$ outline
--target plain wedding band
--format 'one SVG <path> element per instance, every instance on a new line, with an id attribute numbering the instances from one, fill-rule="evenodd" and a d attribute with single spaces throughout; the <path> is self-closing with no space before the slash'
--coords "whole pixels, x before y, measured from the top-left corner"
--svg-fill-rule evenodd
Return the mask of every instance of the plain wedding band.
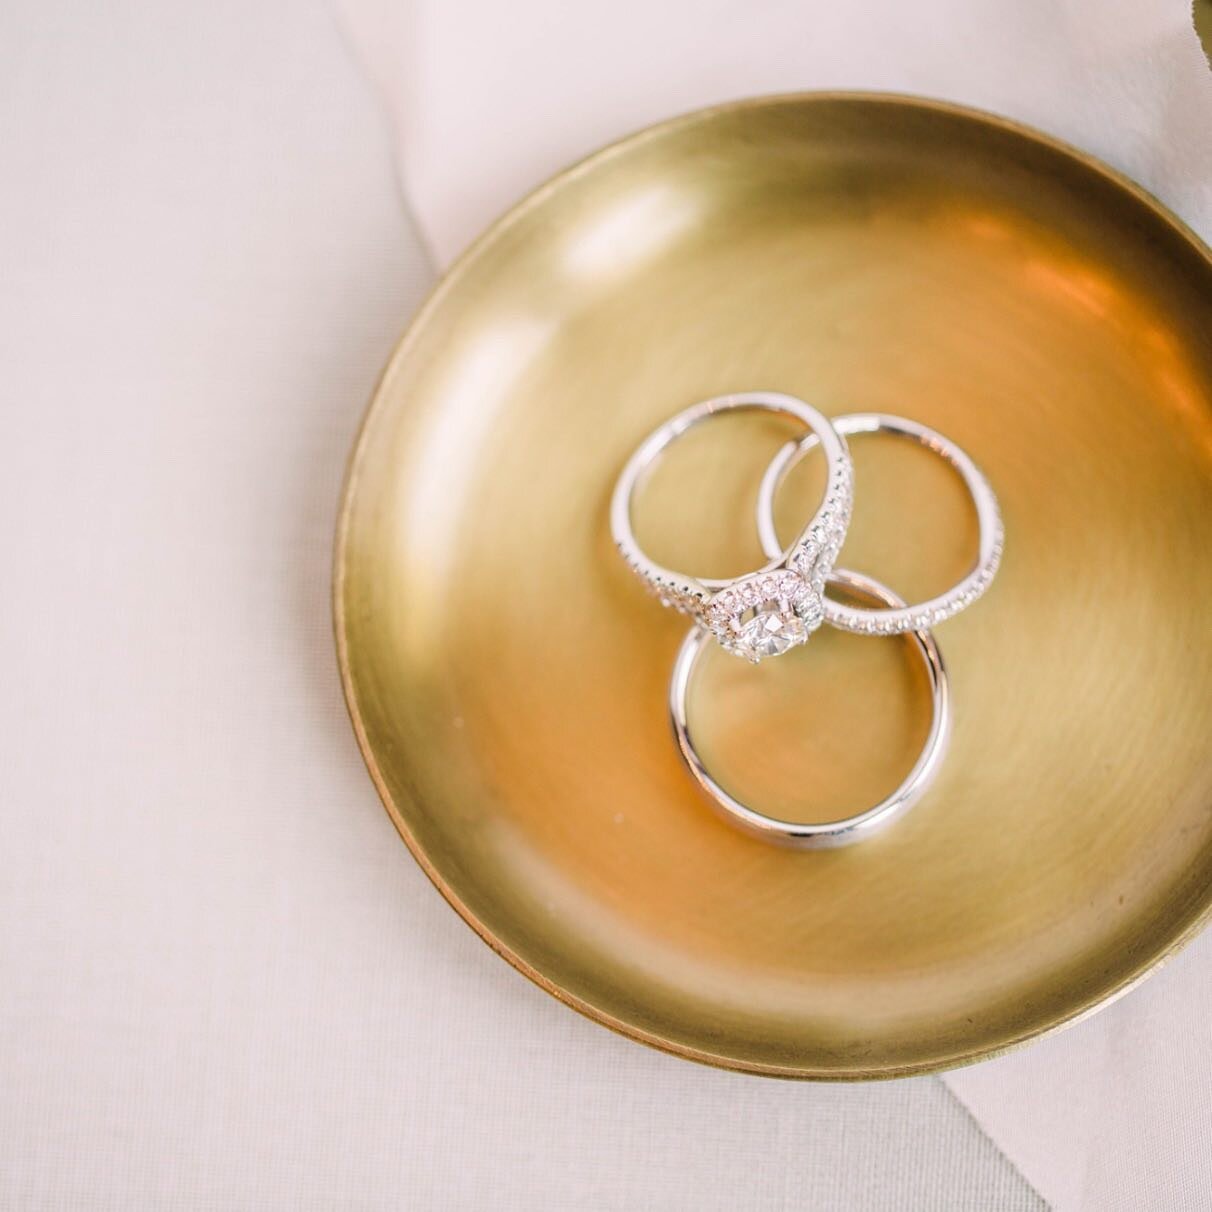
<path id="1" fill-rule="evenodd" d="M 818 849 L 842 847 L 870 837 L 908 810 L 925 792 L 942 762 L 950 737 L 951 703 L 947 671 L 936 640 L 929 630 L 915 631 L 910 635 L 926 667 L 932 699 L 932 720 L 923 748 L 908 775 L 890 795 L 873 806 L 834 822 L 804 823 L 775 818 L 748 806 L 721 785 L 708 770 L 696 746 L 688 716 L 688 701 L 693 675 L 709 637 L 700 626 L 692 626 L 681 646 L 672 669 L 668 705 L 678 748 L 688 771 L 724 818 L 760 839 L 795 848 Z M 872 578 L 850 571 L 834 568 L 829 583 L 881 601 L 890 608 L 903 608 L 904 602 L 894 592 Z"/>

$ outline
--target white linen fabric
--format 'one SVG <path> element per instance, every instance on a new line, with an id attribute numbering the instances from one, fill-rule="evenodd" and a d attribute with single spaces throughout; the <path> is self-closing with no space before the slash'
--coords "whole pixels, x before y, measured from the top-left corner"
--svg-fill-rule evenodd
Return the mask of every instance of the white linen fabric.
<path id="1" fill-rule="evenodd" d="M 932 0 L 916 6 L 893 0 L 848 4 L 794 0 L 661 0 L 520 1 L 506 6 L 482 0 L 337 0 L 352 41 L 375 81 L 396 131 L 402 178 L 425 237 L 440 263 L 447 263 L 497 214 L 554 171 L 632 130 L 693 108 L 747 95 L 823 88 L 876 89 L 926 94 L 982 107 L 1037 126 L 1098 155 L 1155 193 L 1206 238 L 1212 233 L 1212 78 L 1195 34 L 1189 0 Z M 1205 938 L 1144 988 L 1092 1020 L 1018 1054 L 948 1076 L 947 1083 L 1032 1184 L 1061 1212 L 1212 1205 L 1212 1033 L 1205 1008 L 1212 1003 L 1212 941 Z"/>
<path id="2" fill-rule="evenodd" d="M 330 551 L 343 464 L 365 402 L 391 345 L 431 277 L 400 206 L 385 129 L 323 0 L 290 3 L 14 0 L 0 7 L 0 516 L 4 571 L 0 634 L 0 1208 L 18 1210 L 589 1209 L 1038 1209 L 1042 1203 L 935 1080 L 862 1088 L 806 1087 L 711 1071 L 640 1048 L 569 1012 L 493 957 L 435 893 L 395 835 L 359 759 L 339 691 L 329 619 Z"/>
<path id="3" fill-rule="evenodd" d="M 1103 158 L 1146 186 L 1199 231 L 1212 225 L 1212 76 L 1193 29 L 1190 0 L 938 0 L 915 5 L 886 0 L 847 4 L 818 0 L 590 0 L 571 6 L 558 0 L 522 0 L 508 5 L 476 0 L 334 0 L 387 108 L 396 133 L 407 197 L 438 262 L 444 266 L 490 221 L 545 178 L 598 147 L 654 122 L 707 105 L 740 97 L 812 89 L 871 89 L 923 94 L 974 105 L 1035 125 Z"/>

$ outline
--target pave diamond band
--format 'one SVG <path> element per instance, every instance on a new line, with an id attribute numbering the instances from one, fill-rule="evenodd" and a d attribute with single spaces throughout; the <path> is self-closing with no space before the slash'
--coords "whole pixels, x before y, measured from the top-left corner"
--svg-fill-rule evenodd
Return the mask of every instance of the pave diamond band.
<path id="1" fill-rule="evenodd" d="M 902 417 L 878 413 L 856 413 L 832 418 L 837 433 L 847 436 L 882 432 L 914 441 L 944 458 L 961 476 L 974 504 L 980 529 L 977 560 L 968 574 L 947 592 L 921 603 L 872 609 L 849 606 L 822 595 L 823 620 L 834 627 L 861 634 L 888 635 L 935 626 L 973 603 L 990 586 L 1000 564 L 1004 543 L 1004 530 L 996 497 L 986 477 L 960 447 L 932 428 Z M 764 552 L 772 559 L 783 551 L 774 526 L 774 499 L 779 487 L 792 468 L 817 444 L 814 433 L 788 443 L 777 452 L 760 483 L 757 504 L 758 533 Z M 793 562 L 800 540 L 787 553 Z"/>
<path id="2" fill-rule="evenodd" d="M 845 537 L 852 509 L 853 471 L 847 446 L 824 414 L 795 397 L 773 392 L 751 392 L 717 397 L 689 407 L 658 427 L 641 443 L 620 474 L 611 502 L 612 536 L 625 561 L 661 602 L 699 621 L 729 651 L 753 661 L 784 653 L 804 642 L 823 620 L 823 590 Z M 803 423 L 813 444 L 822 447 L 827 464 L 825 494 L 814 515 L 788 550 L 775 552 L 764 567 L 751 575 L 729 578 L 698 578 L 661 566 L 644 554 L 635 537 L 631 514 L 634 492 L 668 446 L 693 427 L 720 413 L 741 410 L 764 411 L 788 416 Z"/>
<path id="3" fill-rule="evenodd" d="M 752 835 L 787 846 L 803 849 L 837 848 L 868 838 L 911 807 L 923 795 L 941 764 L 950 736 L 951 702 L 946 669 L 935 638 L 930 631 L 913 631 L 912 638 L 926 669 L 931 693 L 932 715 L 929 731 L 915 764 L 900 785 L 889 796 L 872 807 L 842 819 L 818 824 L 784 820 L 761 813 L 740 800 L 713 778 L 695 744 L 688 714 L 688 701 L 693 675 L 709 638 L 701 627 L 690 628 L 675 661 L 670 683 L 669 709 L 677 743 L 687 769 L 723 816 Z M 895 609 L 904 605 L 903 601 L 889 589 L 873 579 L 851 571 L 834 568 L 828 582 Z"/>

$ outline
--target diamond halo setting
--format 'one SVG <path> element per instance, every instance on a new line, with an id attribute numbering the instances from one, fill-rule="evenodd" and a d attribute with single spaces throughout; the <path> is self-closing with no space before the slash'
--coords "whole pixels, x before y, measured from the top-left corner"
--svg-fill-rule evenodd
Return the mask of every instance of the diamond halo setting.
<path id="1" fill-rule="evenodd" d="M 726 650 L 753 663 L 782 654 L 806 642 L 824 619 L 820 592 L 801 575 L 787 568 L 747 577 L 715 595 L 706 609 L 705 621 L 709 630 Z"/>

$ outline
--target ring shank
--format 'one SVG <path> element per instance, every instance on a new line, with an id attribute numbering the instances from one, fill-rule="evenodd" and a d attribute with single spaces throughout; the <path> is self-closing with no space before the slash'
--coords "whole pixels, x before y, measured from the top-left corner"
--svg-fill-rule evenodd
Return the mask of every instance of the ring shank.
<path id="1" fill-rule="evenodd" d="M 693 427 L 720 413 L 741 410 L 758 410 L 787 416 L 802 423 L 815 443 L 823 447 L 829 468 L 826 492 L 817 510 L 787 552 L 769 553 L 768 563 L 746 576 L 761 575 L 785 565 L 792 556 L 810 542 L 818 546 L 820 535 L 835 536 L 838 547 L 849 520 L 852 473 L 848 447 L 824 414 L 795 397 L 775 392 L 749 392 L 716 397 L 686 408 L 653 431 L 637 448 L 619 476 L 612 496 L 610 514 L 612 535 L 621 555 L 636 575 L 666 603 L 694 617 L 701 617 L 713 593 L 742 581 L 745 577 L 717 578 L 694 577 L 659 564 L 645 554 L 635 537 L 632 510 L 635 493 L 667 447 Z"/>

